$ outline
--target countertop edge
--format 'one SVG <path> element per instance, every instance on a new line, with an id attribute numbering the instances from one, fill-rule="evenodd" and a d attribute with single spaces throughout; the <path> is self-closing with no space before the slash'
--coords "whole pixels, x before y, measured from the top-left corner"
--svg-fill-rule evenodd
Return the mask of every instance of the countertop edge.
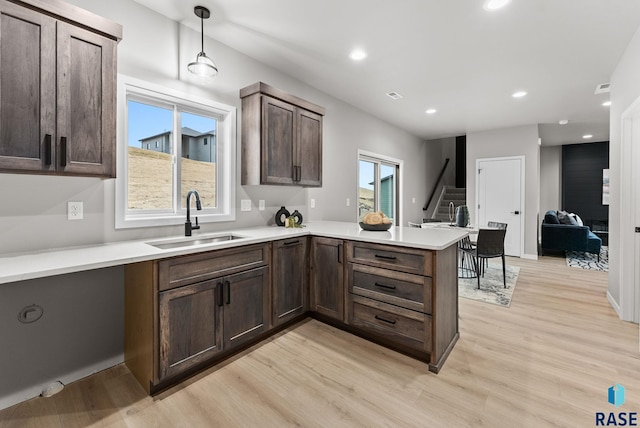
<path id="1" fill-rule="evenodd" d="M 215 244 L 209 244 L 165 250 L 158 249 L 145 242 L 167 240 L 173 238 L 159 238 L 116 242 L 85 246 L 54 249 L 30 253 L 0 255 L 0 284 L 10 283 L 78 272 L 112 267 L 152 260 L 275 241 L 300 236 L 314 236 L 422 249 L 436 251 L 443 250 L 468 235 L 467 231 L 442 229 L 436 233 L 431 229 L 423 229 L 395 227 L 386 232 L 369 232 L 361 230 L 356 223 L 340 222 L 311 222 L 305 228 L 295 229 L 288 229 L 267 226 L 201 234 L 202 237 L 229 234 L 240 235 L 244 238 Z"/>

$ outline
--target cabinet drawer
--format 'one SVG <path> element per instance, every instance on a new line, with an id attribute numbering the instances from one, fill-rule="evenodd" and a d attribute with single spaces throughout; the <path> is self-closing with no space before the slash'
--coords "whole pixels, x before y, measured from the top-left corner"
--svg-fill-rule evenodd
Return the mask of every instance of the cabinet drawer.
<path id="1" fill-rule="evenodd" d="M 350 324 L 384 337 L 400 344 L 428 352 L 431 352 L 431 317 L 422 313 L 398 307 L 364 297 L 352 295 L 350 301 Z"/>
<path id="2" fill-rule="evenodd" d="M 351 293 L 421 312 L 431 314 L 431 288 L 432 282 L 431 278 L 363 265 L 349 263 L 349 285 Z"/>
<path id="3" fill-rule="evenodd" d="M 189 284 L 202 281 L 221 276 L 227 275 L 270 264 L 270 244 L 262 244 L 208 252 L 195 255 L 182 256 L 160 261 L 158 265 L 159 283 L 159 290 L 162 291 Z"/>
<path id="4" fill-rule="evenodd" d="M 355 242 L 352 241 L 348 243 L 348 262 L 359 263 L 379 267 L 397 270 L 414 274 L 432 276 L 432 253 L 427 250 L 420 250 L 394 246 Z"/>

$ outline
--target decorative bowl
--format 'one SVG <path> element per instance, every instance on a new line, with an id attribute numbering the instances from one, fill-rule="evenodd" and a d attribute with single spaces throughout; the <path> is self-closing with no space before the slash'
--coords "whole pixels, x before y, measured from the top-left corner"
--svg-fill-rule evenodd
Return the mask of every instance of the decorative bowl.
<path id="1" fill-rule="evenodd" d="M 377 225 L 368 224 L 361 222 L 359 222 L 360 227 L 364 230 L 371 231 L 386 231 L 390 229 L 392 225 L 391 223 L 385 224 L 375 224 Z"/>

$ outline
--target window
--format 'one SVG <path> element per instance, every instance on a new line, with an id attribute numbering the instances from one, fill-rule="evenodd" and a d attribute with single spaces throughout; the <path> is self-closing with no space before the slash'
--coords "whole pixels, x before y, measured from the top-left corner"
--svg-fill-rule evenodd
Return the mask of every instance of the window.
<path id="1" fill-rule="evenodd" d="M 388 217 L 393 220 L 395 225 L 400 224 L 400 218 L 399 207 L 401 206 L 400 199 L 400 172 L 402 161 L 362 151 L 358 151 L 358 219 L 368 212 L 377 211 L 381 211 Z"/>
<path id="2" fill-rule="evenodd" d="M 123 76 L 119 76 L 119 132 L 116 189 L 116 227 L 121 228 L 181 224 L 185 222 L 186 208 L 186 195 L 191 190 L 197 190 L 204 210 L 197 213 L 200 223 L 235 220 L 235 108 L 206 99 L 180 93 Z"/>

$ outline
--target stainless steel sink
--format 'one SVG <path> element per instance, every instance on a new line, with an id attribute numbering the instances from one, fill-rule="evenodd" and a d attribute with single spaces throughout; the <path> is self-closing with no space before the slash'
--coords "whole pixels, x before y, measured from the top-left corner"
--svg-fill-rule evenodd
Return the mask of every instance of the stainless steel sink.
<path id="1" fill-rule="evenodd" d="M 146 244 L 153 246 L 160 249 L 172 249 L 207 244 L 212 244 L 234 240 L 240 239 L 244 239 L 244 237 L 230 234 L 226 235 L 222 235 L 207 237 L 193 237 L 181 239 L 157 241 L 146 242 Z"/>

